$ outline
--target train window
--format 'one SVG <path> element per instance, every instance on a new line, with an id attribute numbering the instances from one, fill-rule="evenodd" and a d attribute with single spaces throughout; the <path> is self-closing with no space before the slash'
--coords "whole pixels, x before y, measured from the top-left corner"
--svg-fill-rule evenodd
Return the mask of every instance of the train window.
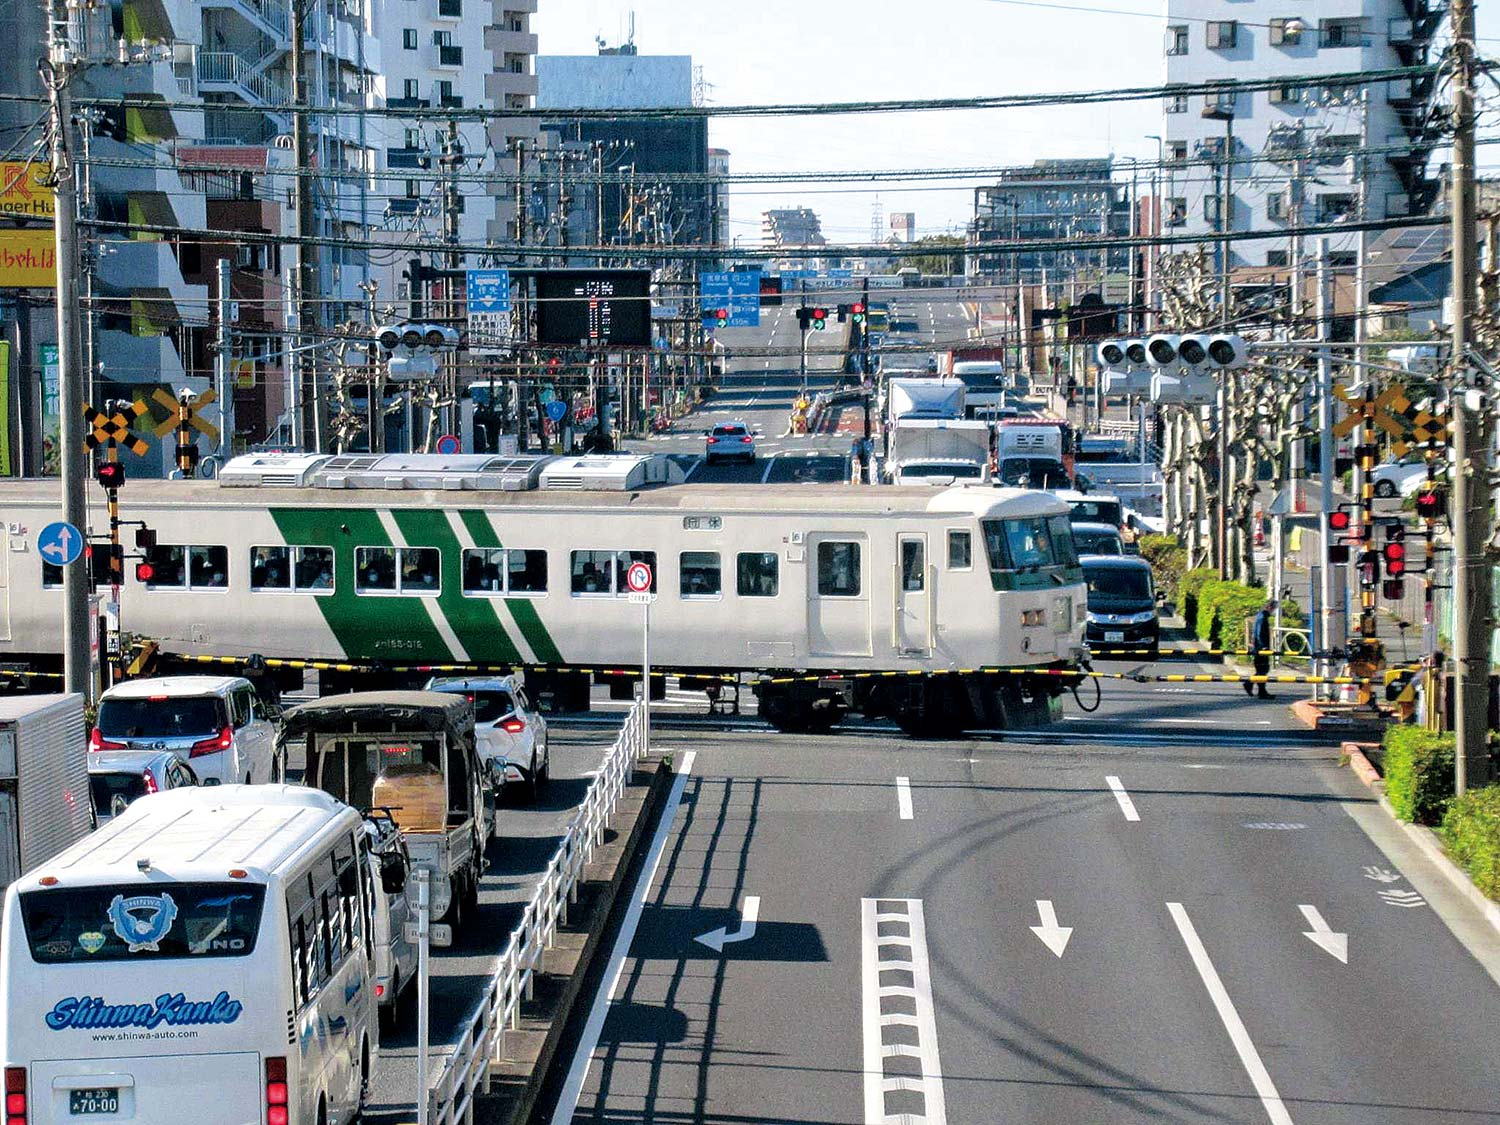
<path id="1" fill-rule="evenodd" d="M 394 592 L 396 588 L 396 549 L 387 547 L 364 547 L 356 549 L 356 592 Z"/>
<path id="2" fill-rule="evenodd" d="M 42 560 L 42 588 L 61 588 L 64 582 L 63 570 L 61 566 Z"/>
<path id="3" fill-rule="evenodd" d="M 282 546 L 259 546 L 251 548 L 251 591 L 274 590 L 289 590 L 291 586 L 290 548 Z"/>
<path id="4" fill-rule="evenodd" d="M 334 572 L 334 553 L 332 547 L 316 546 L 295 548 L 295 584 L 298 591 L 332 591 L 335 583 Z"/>
<path id="5" fill-rule="evenodd" d="M 626 587 L 626 574 L 630 565 L 636 562 L 644 562 L 650 567 L 651 575 L 650 593 L 658 593 L 658 571 L 655 551 L 619 551 L 616 556 L 616 595 L 625 596 L 629 592 Z"/>
<path id="6" fill-rule="evenodd" d="M 779 586 L 778 557 L 774 552 L 750 552 L 737 554 L 737 591 L 740 596 L 755 597 L 773 597 L 777 595 Z"/>
<path id="7" fill-rule="evenodd" d="M 922 540 L 914 539 L 903 539 L 900 544 L 901 554 L 902 590 L 908 592 L 919 592 L 925 589 L 925 546 Z"/>
<path id="8" fill-rule="evenodd" d="M 186 572 L 184 562 L 185 547 L 177 545 L 159 545 L 147 552 L 148 559 L 153 571 L 151 580 L 146 583 L 147 589 L 180 588 L 186 586 Z"/>
<path id="9" fill-rule="evenodd" d="M 948 534 L 948 569 L 963 570 L 972 569 L 972 539 L 970 531 L 949 529 Z"/>
<path id="10" fill-rule="evenodd" d="M 400 561 L 401 589 L 403 593 L 438 593 L 440 589 L 440 552 L 435 548 L 402 548 L 399 552 Z"/>
<path id="11" fill-rule="evenodd" d="M 225 589 L 228 585 L 228 549 L 223 546 L 190 546 L 189 551 L 189 586 L 193 589 Z"/>
<path id="12" fill-rule="evenodd" d="M 818 595 L 823 596 L 859 596 L 861 589 L 860 562 L 860 544 L 853 542 L 827 541 L 818 543 Z"/>
<path id="13" fill-rule="evenodd" d="M 547 588 L 547 554 L 545 550 L 529 549 L 514 549 L 507 552 L 507 590 L 512 593 L 545 593 Z"/>
<path id="14" fill-rule="evenodd" d="M 615 551 L 584 551 L 571 552 L 571 589 L 573 594 L 611 594 L 614 588 Z"/>
<path id="15" fill-rule="evenodd" d="M 716 552 L 683 552 L 680 556 L 680 594 L 685 597 L 721 595 L 721 568 L 720 555 Z"/>
<path id="16" fill-rule="evenodd" d="M 464 594 L 503 593 L 506 568 L 506 552 L 502 549 L 465 549 L 462 555 L 462 586 Z"/>

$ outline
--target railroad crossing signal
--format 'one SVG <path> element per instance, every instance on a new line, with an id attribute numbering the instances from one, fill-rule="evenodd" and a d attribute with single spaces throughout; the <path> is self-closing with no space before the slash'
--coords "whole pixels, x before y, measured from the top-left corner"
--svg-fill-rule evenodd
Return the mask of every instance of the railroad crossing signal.
<path id="1" fill-rule="evenodd" d="M 1392 449 L 1395 456 L 1402 456 L 1416 444 L 1447 443 L 1451 437 L 1450 420 L 1446 414 L 1434 414 L 1416 407 L 1406 396 L 1402 387 L 1395 385 L 1388 387 L 1372 400 L 1350 393 L 1344 386 L 1334 385 L 1334 394 L 1349 407 L 1349 413 L 1334 426 L 1335 437 L 1346 437 L 1365 420 L 1394 438 Z"/>
<path id="2" fill-rule="evenodd" d="M 111 403 L 112 411 L 108 414 L 97 411 L 86 403 L 83 408 L 83 417 L 92 429 L 85 437 L 86 446 L 90 451 L 100 447 L 125 449 L 139 456 L 143 456 L 149 448 L 147 442 L 132 431 L 131 427 L 135 420 L 146 414 L 148 409 L 144 402 L 137 400 L 131 403 Z"/>
<path id="3" fill-rule="evenodd" d="M 156 388 L 152 397 L 170 412 L 168 418 L 156 426 L 153 431 L 158 438 L 164 437 L 168 431 L 176 430 L 175 459 L 184 476 L 190 476 L 196 467 L 199 457 L 192 430 L 197 429 L 212 441 L 219 438 L 219 429 L 198 416 L 202 409 L 216 400 L 215 391 L 211 388 L 194 397 L 188 389 L 181 390 L 175 398 L 166 389 Z"/>

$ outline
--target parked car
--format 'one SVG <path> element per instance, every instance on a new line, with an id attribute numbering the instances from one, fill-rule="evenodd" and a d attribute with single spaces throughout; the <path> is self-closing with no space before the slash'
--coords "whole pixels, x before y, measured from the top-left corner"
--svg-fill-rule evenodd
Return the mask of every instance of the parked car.
<path id="1" fill-rule="evenodd" d="M 203 782 L 235 783 L 278 782 L 285 777 L 285 757 L 277 751 L 277 709 L 259 699 L 252 684 L 245 678 L 183 675 L 134 680 L 115 685 L 102 695 L 89 747 L 94 751 L 169 750 L 190 764 Z"/>
<path id="2" fill-rule="evenodd" d="M 515 784 L 523 787 L 529 800 L 534 803 L 550 775 L 547 722 L 527 698 L 522 675 L 515 674 L 501 677 L 467 678 L 433 678 L 425 690 L 466 695 L 474 704 L 476 741 L 479 756 L 498 796 L 504 787 Z"/>
<path id="3" fill-rule="evenodd" d="M 715 424 L 709 431 L 706 439 L 705 460 L 710 464 L 716 459 L 738 457 L 753 462 L 756 456 L 754 437 L 746 423 L 742 422 L 727 422 Z"/>
<path id="4" fill-rule="evenodd" d="M 1413 453 L 1395 461 L 1390 461 L 1377 465 L 1372 472 L 1372 477 L 1374 492 L 1377 497 L 1389 499 L 1399 496 L 1404 497 L 1415 493 L 1427 478 L 1426 458 L 1420 453 Z"/>
<path id="5" fill-rule="evenodd" d="M 139 797 L 169 789 L 199 785 L 200 781 L 192 767 L 170 750 L 140 750 L 110 751 L 92 752 L 89 757 L 90 790 L 97 821 L 102 825 L 121 812 Z"/>
<path id="6" fill-rule="evenodd" d="M 1090 648 L 1116 655 L 1125 649 L 1154 661 L 1159 653 L 1159 616 L 1150 564 L 1138 557 L 1094 555 L 1080 558 L 1088 588 L 1086 640 Z"/>
<path id="7" fill-rule="evenodd" d="M 1123 504 L 1118 496 L 1102 494 L 1086 494 L 1078 490 L 1056 489 L 1055 494 L 1070 506 L 1070 520 L 1077 522 L 1104 523 L 1118 528 L 1124 525 Z"/>
<path id="8" fill-rule="evenodd" d="M 1078 555 L 1122 556 L 1126 553 L 1120 532 L 1117 528 L 1108 524 L 1092 522 L 1076 522 L 1071 524 L 1071 529 Z"/>

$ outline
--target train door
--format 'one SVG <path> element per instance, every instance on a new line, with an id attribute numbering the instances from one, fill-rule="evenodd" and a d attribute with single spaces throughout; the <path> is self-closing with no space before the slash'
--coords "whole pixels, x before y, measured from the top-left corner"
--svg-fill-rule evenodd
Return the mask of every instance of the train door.
<path id="1" fill-rule="evenodd" d="M 809 653 L 814 656 L 871 656 L 870 595 L 867 575 L 868 543 L 865 535 L 850 533 L 830 533 L 808 535 L 808 553 L 812 571 L 808 585 Z"/>
<path id="2" fill-rule="evenodd" d="M 899 535 L 897 541 L 897 561 L 895 579 L 895 608 L 894 621 L 898 654 L 905 656 L 927 656 L 932 646 L 930 602 L 933 592 L 928 588 L 930 575 L 927 565 L 927 536 L 923 533 Z"/>
<path id="3" fill-rule="evenodd" d="M 0 641 L 7 641 L 11 639 L 9 608 L 9 588 L 8 584 L 9 562 L 11 546 L 8 528 L 0 524 Z"/>

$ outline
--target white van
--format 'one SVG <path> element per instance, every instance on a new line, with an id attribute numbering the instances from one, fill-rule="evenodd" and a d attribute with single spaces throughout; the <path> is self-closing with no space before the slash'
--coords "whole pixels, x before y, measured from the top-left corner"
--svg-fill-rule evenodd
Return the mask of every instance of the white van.
<path id="1" fill-rule="evenodd" d="M 32 1122 L 129 1121 L 133 1125 L 246 1125 L 346 1125 L 359 1113 L 378 1050 L 370 945 L 373 886 L 360 814 L 320 791 L 296 786 L 234 786 L 175 789 L 138 799 L 105 827 L 12 884 L 6 893 L 0 954 L 0 1058 L 5 1068 L 8 1118 Z"/>
<path id="2" fill-rule="evenodd" d="M 200 780 L 213 784 L 278 782 L 285 777 L 285 759 L 277 757 L 275 709 L 259 699 L 250 681 L 239 677 L 184 675 L 130 680 L 113 686 L 101 696 L 96 723 L 90 737 L 90 750 L 169 750 L 190 763 Z"/>

